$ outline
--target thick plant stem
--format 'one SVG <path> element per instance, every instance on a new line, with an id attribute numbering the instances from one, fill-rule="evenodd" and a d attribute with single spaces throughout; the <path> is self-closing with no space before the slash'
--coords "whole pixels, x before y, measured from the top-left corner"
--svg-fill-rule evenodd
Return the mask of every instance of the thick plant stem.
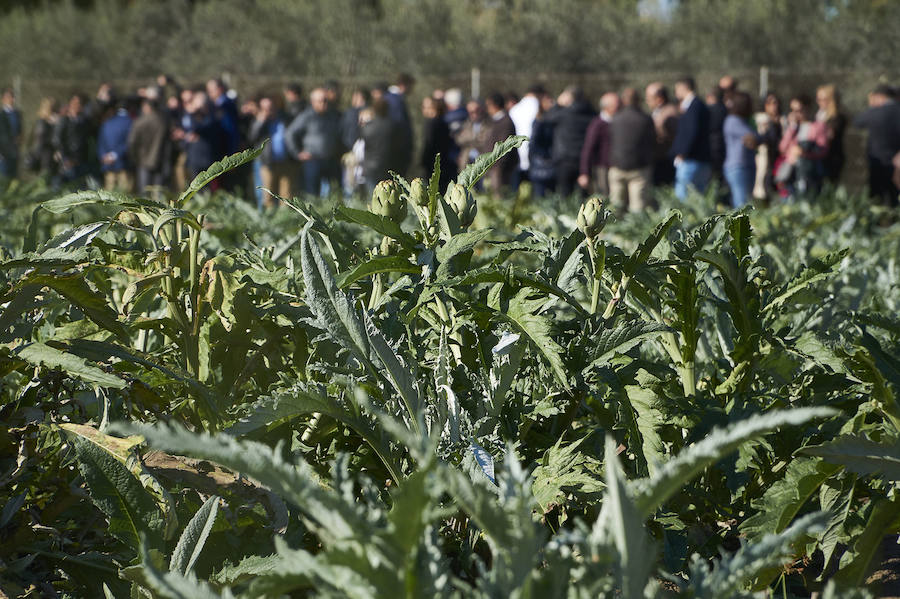
<path id="1" fill-rule="evenodd" d="M 594 240 L 589 239 L 587 242 L 587 246 L 592 268 L 592 279 L 591 302 L 590 314 L 593 315 L 597 312 L 599 302 L 600 280 L 603 272 L 598 272 L 598 266 L 597 253 L 594 244 Z"/>
<path id="2" fill-rule="evenodd" d="M 686 397 L 693 397 L 696 393 L 695 366 L 694 362 L 688 362 L 680 366 L 683 389 Z"/>

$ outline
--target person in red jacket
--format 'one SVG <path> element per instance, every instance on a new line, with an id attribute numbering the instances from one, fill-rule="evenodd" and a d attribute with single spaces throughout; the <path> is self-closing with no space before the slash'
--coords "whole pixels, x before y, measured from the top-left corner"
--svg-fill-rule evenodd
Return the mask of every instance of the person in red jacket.
<path id="1" fill-rule="evenodd" d="M 600 114 L 592 120 L 588 128 L 581 154 L 580 169 L 578 184 L 582 189 L 608 196 L 609 190 L 608 177 L 610 142 L 609 124 L 620 106 L 620 98 L 616 93 L 610 92 L 603 95 L 600 100 L 601 110 Z M 593 180 L 593 189 L 588 188 Z"/>

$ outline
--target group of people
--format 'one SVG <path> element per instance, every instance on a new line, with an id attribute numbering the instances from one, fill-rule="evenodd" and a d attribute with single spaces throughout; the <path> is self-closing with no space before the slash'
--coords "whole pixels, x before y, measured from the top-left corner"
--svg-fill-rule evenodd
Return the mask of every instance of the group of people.
<path id="1" fill-rule="evenodd" d="M 677 197 L 685 201 L 691 189 L 703 193 L 711 182 L 718 182 L 723 200 L 738 208 L 754 198 L 814 196 L 825 182 L 838 183 L 845 160 L 843 137 L 849 123 L 834 85 L 820 86 L 814 99 L 800 93 L 791 98 L 785 115 L 778 95 L 769 91 L 756 113 L 752 96 L 727 75 L 701 100 L 692 77 L 683 77 L 674 83 L 674 99 L 660 81 L 649 84 L 642 95 L 634 87 L 601 95 L 599 113 L 579 86 L 567 87 L 555 98 L 540 85 L 531 86 L 524 95 L 496 93 L 466 100 L 460 89 L 435 90 L 421 101 L 421 140 L 416 144 L 408 100 L 416 80 L 403 73 L 393 83 L 353 89 L 348 106 L 341 107 L 341 86 L 333 80 L 304 94 L 299 84 L 287 85 L 277 93 L 263 93 L 243 101 L 222 80 L 212 79 L 199 86 L 180 86 L 168 75 L 126 97 L 119 97 L 108 83 L 101 86 L 93 99 L 75 93 L 62 107 L 49 97 L 42 100 L 28 143 L 23 143 L 23 121 L 11 90 L 3 90 L 0 111 L 0 175 L 15 176 L 21 167 L 47 176 L 58 185 L 93 176 L 107 188 L 143 193 L 150 186 L 183 188 L 191 178 L 228 154 L 269 141 L 253 165 L 224 177 L 217 186 L 255 189 L 259 206 L 273 203 L 269 191 L 280 196 L 368 191 L 392 174 L 429 176 L 438 167 L 442 189 L 466 166 L 513 133 L 529 140 L 490 169 L 484 183 L 486 190 L 499 195 L 529 180 L 535 194 L 602 193 L 619 207 L 636 213 L 654 205 L 653 187 L 673 185 Z M 900 106 L 896 89 L 880 84 L 869 96 L 869 108 L 855 117 L 851 123 L 867 130 L 870 194 L 884 203 L 896 206 L 900 179 Z"/>

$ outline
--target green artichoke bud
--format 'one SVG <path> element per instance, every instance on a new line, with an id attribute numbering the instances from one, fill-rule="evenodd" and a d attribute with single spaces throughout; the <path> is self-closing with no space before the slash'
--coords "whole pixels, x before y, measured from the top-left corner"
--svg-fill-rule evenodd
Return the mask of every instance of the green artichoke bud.
<path id="1" fill-rule="evenodd" d="M 580 207 L 577 217 L 577 226 L 584 234 L 588 240 L 594 240 L 600 233 L 603 229 L 610 214 L 608 210 L 604 209 L 602 201 L 599 197 L 594 196 L 585 201 Z"/>
<path id="2" fill-rule="evenodd" d="M 426 182 L 421 178 L 416 178 L 410 183 L 411 191 L 410 196 L 414 204 L 421 207 L 427 207 L 429 204 L 429 196 Z"/>
<path id="3" fill-rule="evenodd" d="M 389 237 L 384 236 L 380 245 L 378 254 L 381 256 L 389 256 L 395 253 L 399 246 L 394 240 Z"/>
<path id="4" fill-rule="evenodd" d="M 474 221 L 477 211 L 477 205 L 473 196 L 467 190 L 464 186 L 456 183 L 451 183 L 448 188 L 445 197 L 448 204 L 455 212 L 463 228 L 470 226 Z"/>
<path id="5" fill-rule="evenodd" d="M 378 183 L 374 189 L 369 211 L 377 215 L 385 217 L 398 224 L 402 223 L 406 216 L 407 212 L 407 206 L 405 198 L 401 195 L 401 191 L 399 186 L 394 180 L 386 180 Z"/>

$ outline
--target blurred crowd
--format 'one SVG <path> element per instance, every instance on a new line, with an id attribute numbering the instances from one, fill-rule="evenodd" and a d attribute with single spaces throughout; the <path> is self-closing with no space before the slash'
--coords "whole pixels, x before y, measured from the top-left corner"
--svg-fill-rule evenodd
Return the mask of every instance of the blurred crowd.
<path id="1" fill-rule="evenodd" d="M 219 78 L 199 86 L 182 86 L 165 74 L 149 85 L 122 96 L 106 83 L 91 98 L 76 92 L 63 104 L 52 98 L 43 98 L 28 134 L 13 91 L 3 90 L 0 111 L 0 176 L 14 177 L 26 170 L 46 177 L 56 186 L 77 183 L 141 193 L 152 187 L 183 189 L 194 176 L 225 156 L 269 140 L 258 160 L 214 182 L 220 188 L 253 190 L 259 207 L 275 204 L 275 196 L 366 193 L 391 174 L 428 176 L 439 166 L 442 189 L 467 165 L 514 133 L 529 140 L 491 168 L 482 185 L 487 193 L 506 194 L 528 181 L 535 195 L 587 193 L 607 194 L 618 208 L 635 212 L 653 207 L 655 186 L 673 186 L 679 200 L 716 182 L 721 201 L 739 208 L 750 201 L 815 196 L 825 184 L 838 184 L 845 164 L 844 133 L 850 124 L 868 132 L 869 194 L 881 203 L 897 206 L 900 177 L 900 100 L 897 89 L 881 84 L 868 95 L 869 108 L 850 119 L 833 84 L 819 87 L 814 97 L 800 93 L 784 100 L 772 91 L 757 101 L 728 75 L 702 98 L 691 76 L 675 81 L 671 91 L 662 81 L 599 96 L 599 111 L 581 89 L 571 85 L 555 96 L 539 84 L 523 93 L 492 93 L 482 98 L 465 98 L 460 89 L 435 90 L 423 98 L 415 128 L 408 102 L 416 80 L 402 73 L 392 82 L 352 90 L 344 106 L 341 86 L 333 80 L 307 92 L 297 84 L 243 99 Z"/>

